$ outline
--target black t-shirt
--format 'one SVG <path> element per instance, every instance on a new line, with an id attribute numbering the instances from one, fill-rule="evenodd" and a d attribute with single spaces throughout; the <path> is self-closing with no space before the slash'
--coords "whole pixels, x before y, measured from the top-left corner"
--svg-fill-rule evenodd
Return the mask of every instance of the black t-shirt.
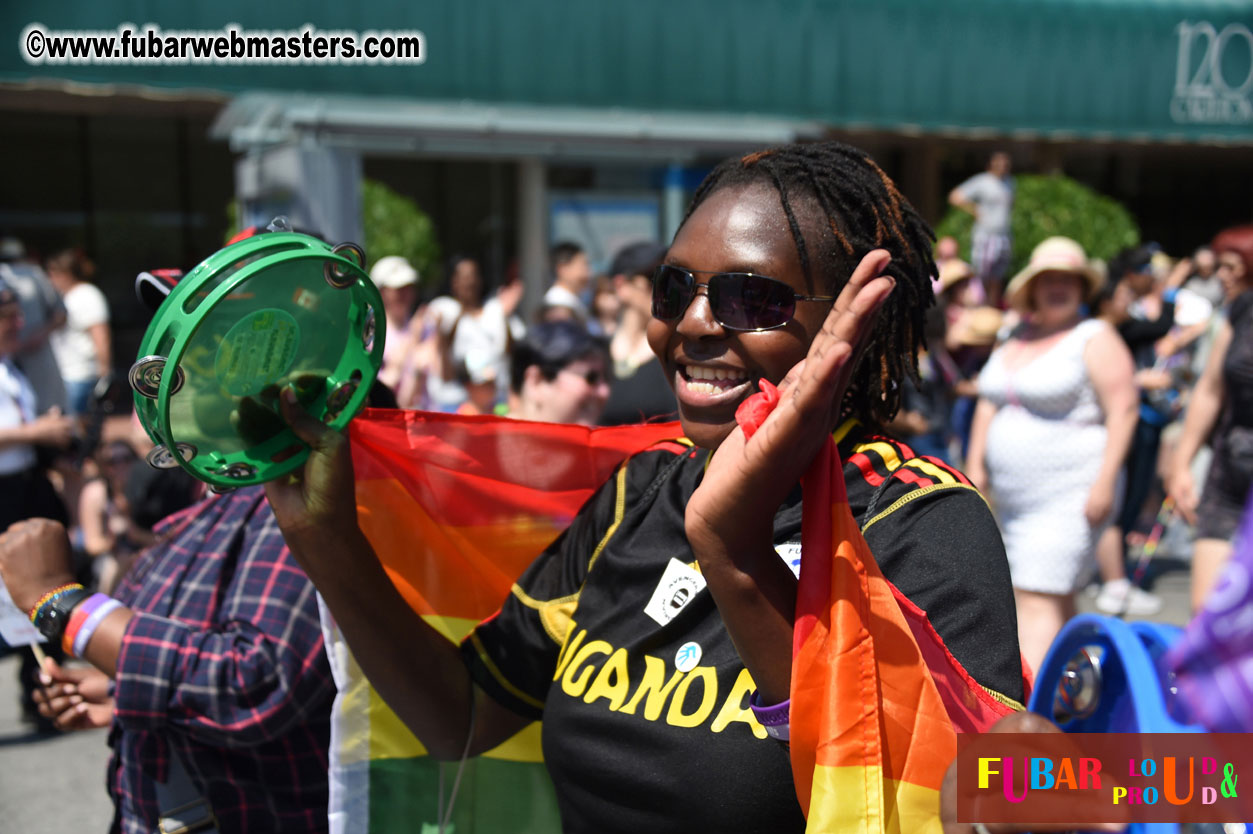
<path id="1" fill-rule="evenodd" d="M 706 831 L 775 832 L 804 830 L 786 747 L 768 738 L 753 718 L 747 702 L 755 687 L 732 645 L 684 535 L 684 507 L 703 476 L 708 451 L 667 442 L 633 457 L 588 501 L 571 526 L 523 575 L 499 613 L 478 626 L 463 644 L 463 654 L 476 681 L 498 701 L 522 715 L 544 719 L 543 746 L 566 831 Z M 916 458 L 905 445 L 845 425 L 840 449 L 851 507 L 884 574 L 926 612 L 951 651 L 981 685 L 1016 702 L 1023 697 L 1013 600 L 1006 558 L 998 530 L 982 497 L 956 471 L 933 459 Z M 775 517 L 776 548 L 790 564 L 799 556 L 801 509 L 798 490 Z"/>

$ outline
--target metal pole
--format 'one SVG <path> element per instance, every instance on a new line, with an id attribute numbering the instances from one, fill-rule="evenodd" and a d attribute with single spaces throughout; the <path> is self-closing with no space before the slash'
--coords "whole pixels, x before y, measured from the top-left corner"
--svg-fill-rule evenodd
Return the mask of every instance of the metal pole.
<path id="1" fill-rule="evenodd" d="M 525 286 L 525 293 L 522 306 L 527 320 L 533 320 L 534 313 L 539 309 L 543 295 L 551 281 L 548 262 L 548 231 L 546 175 L 546 164 L 538 158 L 527 158 L 518 161 L 518 245 L 519 271 Z"/>
<path id="2" fill-rule="evenodd" d="M 676 162 L 672 162 L 667 167 L 665 174 L 663 195 L 661 241 L 667 244 L 672 241 L 682 219 L 685 200 L 685 192 L 683 184 L 683 175 L 684 171 L 682 165 Z"/>

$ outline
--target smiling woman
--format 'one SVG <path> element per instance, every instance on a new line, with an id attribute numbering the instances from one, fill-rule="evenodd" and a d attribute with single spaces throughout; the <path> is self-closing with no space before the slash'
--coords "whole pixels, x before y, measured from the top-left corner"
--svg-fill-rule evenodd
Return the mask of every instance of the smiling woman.
<path id="1" fill-rule="evenodd" d="M 891 381 L 915 374 L 925 309 L 934 301 L 927 278 L 936 271 L 930 257 L 931 232 L 881 169 L 862 151 L 836 143 L 817 143 L 755 153 L 719 164 L 698 191 L 657 278 L 650 342 L 669 372 L 676 372 L 675 389 L 680 398 L 698 393 L 685 384 L 684 368 L 705 365 L 778 381 L 802 358 L 830 310 L 830 305 L 864 255 L 875 248 L 886 250 L 892 258 L 883 271 L 898 283 L 867 339 L 865 355 L 851 378 L 842 410 L 874 424 L 883 424 L 899 407 L 899 394 Z M 722 366 L 695 344 L 714 342 L 704 333 L 692 342 L 691 355 L 673 353 L 664 342 L 680 331 L 695 335 L 705 324 L 703 317 L 718 331 L 750 331 L 729 339 L 736 349 L 717 348 Z M 704 424 L 716 414 L 698 406 L 730 406 L 752 393 L 751 386 L 720 391 L 713 401 L 689 401 L 692 422 Z M 686 309 L 702 285 L 688 278 L 685 293 L 671 290 L 682 271 L 704 278 L 705 300 L 689 318 L 678 303 Z M 739 349 L 745 341 L 758 344 L 770 366 L 748 367 Z M 734 273 L 750 273 L 756 280 L 747 281 Z"/>
<path id="2" fill-rule="evenodd" d="M 582 508 L 568 529 L 534 561 L 497 614 L 480 624 L 456 652 L 395 591 L 357 525 L 348 443 L 285 399 L 285 417 L 315 449 L 302 480 L 268 485 L 270 500 L 290 547 L 319 588 L 371 683 L 434 756 L 452 759 L 490 749 L 535 719 L 543 718 L 544 751 L 567 831 L 799 831 L 805 827 L 786 746 L 792 634 L 800 559 L 801 476 L 834 433 L 851 509 L 881 570 L 928 618 L 973 680 L 1012 705 L 1023 691 L 1007 565 L 997 530 L 985 503 L 963 475 L 877 432 L 898 406 L 900 381 L 915 371 L 925 309 L 931 302 L 930 232 L 882 171 L 863 152 L 831 142 L 783 147 L 725 161 L 702 185 L 655 278 L 648 339 L 676 393 L 684 437 L 631 457 Z M 764 385 L 778 385 L 782 399 L 750 438 L 736 424 L 736 409 Z"/>
<path id="3" fill-rule="evenodd" d="M 526 339 L 515 345 L 510 361 L 510 416 L 535 421 L 595 425 L 603 411 L 609 395 L 608 348 L 604 341 L 591 335 L 583 325 L 568 321 L 538 323 L 527 335 Z"/>

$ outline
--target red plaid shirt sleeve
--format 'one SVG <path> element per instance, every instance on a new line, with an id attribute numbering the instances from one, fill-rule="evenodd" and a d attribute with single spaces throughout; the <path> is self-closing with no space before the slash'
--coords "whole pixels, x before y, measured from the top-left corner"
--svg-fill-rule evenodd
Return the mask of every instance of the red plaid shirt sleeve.
<path id="1" fill-rule="evenodd" d="M 315 590 L 288 550 L 259 487 L 208 500 L 171 519 L 165 526 L 163 541 L 142 557 L 115 595 L 136 612 L 128 626 L 117 661 L 113 742 L 116 753 L 110 780 L 124 831 L 154 830 L 157 810 L 151 780 L 165 780 L 170 747 L 178 751 L 195 781 L 205 789 L 224 830 L 324 830 L 327 824 L 327 755 L 330 709 L 335 690 L 324 648 Z"/>
<path id="2" fill-rule="evenodd" d="M 172 724 L 201 741 L 229 746 L 245 746 L 274 739 L 308 718 L 308 704 L 317 706 L 334 686 L 326 668 L 314 589 L 288 555 L 281 559 L 245 560 L 245 568 L 224 590 L 221 623 L 206 631 L 166 617 L 139 612 L 131 619 L 120 652 L 115 694 L 117 719 L 124 730 L 157 730 Z"/>

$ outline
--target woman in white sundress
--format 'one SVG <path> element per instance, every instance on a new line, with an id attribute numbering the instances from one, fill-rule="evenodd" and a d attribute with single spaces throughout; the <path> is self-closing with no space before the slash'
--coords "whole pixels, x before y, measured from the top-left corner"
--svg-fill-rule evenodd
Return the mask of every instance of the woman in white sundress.
<path id="1" fill-rule="evenodd" d="M 1028 266 L 1011 280 L 1006 292 L 1007 301 L 1022 313 L 1023 321 L 989 359 L 979 378 L 979 399 L 973 423 L 967 472 L 979 489 L 990 490 L 1004 536 L 1015 593 L 1021 651 L 1028 665 L 1036 671 L 1061 626 L 1075 613 L 1074 594 L 1092 574 L 1096 541 L 1109 521 L 1119 487 L 1119 473 L 1134 430 L 1137 402 L 1132 358 L 1118 334 L 1106 322 L 1084 318 L 1084 303 L 1100 284 L 1080 245 L 1067 238 L 1053 237 L 1036 246 Z"/>

